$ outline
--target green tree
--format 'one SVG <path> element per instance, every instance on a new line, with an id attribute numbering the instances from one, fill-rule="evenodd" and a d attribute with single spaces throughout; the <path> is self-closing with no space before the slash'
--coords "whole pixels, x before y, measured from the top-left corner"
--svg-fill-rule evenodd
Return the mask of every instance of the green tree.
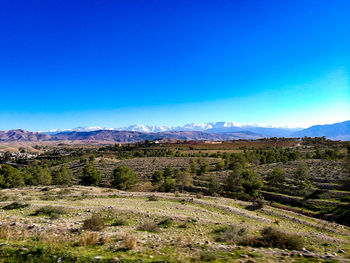
<path id="1" fill-rule="evenodd" d="M 229 169 L 233 170 L 236 165 L 238 164 L 242 167 L 245 167 L 247 161 L 244 155 L 240 153 L 235 153 L 231 154 L 228 167 Z"/>
<path id="2" fill-rule="evenodd" d="M 243 188 L 242 183 L 243 183 L 243 179 L 241 175 L 242 171 L 241 169 L 235 169 L 230 173 L 226 179 L 225 186 L 226 191 L 230 192 L 232 194 L 237 197 L 238 196 L 243 192 Z"/>
<path id="3" fill-rule="evenodd" d="M 134 173 L 131 168 L 124 166 L 118 166 L 113 172 L 113 178 L 112 185 L 118 189 L 123 190 L 127 190 L 131 188 L 137 181 L 137 179 Z"/>
<path id="4" fill-rule="evenodd" d="M 190 161 L 190 171 L 192 175 L 195 175 L 197 171 L 197 167 L 196 163 L 192 158 Z"/>
<path id="5" fill-rule="evenodd" d="M 172 177 L 174 173 L 173 167 L 170 165 L 169 165 L 165 167 L 163 172 L 163 176 L 166 177 Z"/>
<path id="6" fill-rule="evenodd" d="M 263 182 L 259 175 L 253 171 L 249 169 L 245 169 L 241 175 L 243 178 L 243 180 L 242 185 L 245 193 L 250 197 L 257 198 L 259 195 L 259 191 L 263 186 Z"/>
<path id="7" fill-rule="evenodd" d="M 64 165 L 58 170 L 54 170 L 52 173 L 54 185 L 71 185 L 72 177 L 72 171 L 69 169 L 68 169 L 66 165 Z"/>
<path id="8" fill-rule="evenodd" d="M 225 186 L 226 190 L 233 196 L 237 198 L 245 198 L 243 199 L 252 198 L 256 198 L 259 194 L 259 190 L 263 187 L 263 183 L 259 175 L 257 175 L 254 171 L 247 169 L 242 170 L 239 166 L 235 170 L 234 169 L 228 177 L 227 177 Z"/>
<path id="9" fill-rule="evenodd" d="M 216 193 L 220 190 L 220 184 L 216 176 L 212 176 L 209 178 L 208 191 L 210 195 L 212 195 Z"/>
<path id="10" fill-rule="evenodd" d="M 270 173 L 269 171 L 267 178 L 266 178 L 269 185 L 274 186 L 281 184 L 283 184 L 285 181 L 285 171 L 279 167 L 275 167 Z"/>
<path id="11" fill-rule="evenodd" d="M 102 172 L 94 167 L 92 162 L 87 162 L 84 167 L 82 171 L 81 180 L 81 184 L 91 186 L 98 186 L 100 183 L 102 179 Z"/>
<path id="12" fill-rule="evenodd" d="M 169 176 L 165 176 L 162 185 L 160 186 L 160 190 L 164 192 L 173 192 L 175 189 L 175 183 L 174 179 L 173 179 Z"/>
<path id="13" fill-rule="evenodd" d="M 0 167 L 0 187 L 3 188 L 8 188 L 19 187 L 24 186 L 24 179 L 20 171 L 17 169 L 9 165 L 8 165 L 5 164 Z"/>
<path id="14" fill-rule="evenodd" d="M 308 179 L 309 179 L 309 174 L 307 164 L 304 162 L 299 163 L 299 164 L 297 168 L 294 172 L 294 177 L 297 181 L 298 182 Z"/>
<path id="15" fill-rule="evenodd" d="M 307 164 L 303 162 L 300 162 L 296 170 L 294 172 L 294 179 L 296 180 L 296 184 L 300 195 L 307 195 L 312 187 L 312 185 L 310 181 L 309 180 L 310 176 L 308 170 Z"/>
<path id="16" fill-rule="evenodd" d="M 28 168 L 27 172 L 31 174 L 26 174 L 26 180 L 29 186 L 30 185 L 50 185 L 52 182 L 52 178 L 50 170 L 46 167 L 42 167 L 37 165 L 29 168 Z"/>
<path id="17" fill-rule="evenodd" d="M 155 186 L 159 188 L 159 187 L 162 183 L 164 179 L 163 172 L 158 170 L 156 171 L 152 174 L 152 176 L 151 181 L 153 186 Z"/>
<path id="18" fill-rule="evenodd" d="M 199 168 L 197 172 L 197 175 L 200 176 L 204 175 L 205 174 L 209 171 L 209 167 L 210 167 L 208 162 L 201 162 L 199 166 Z"/>
<path id="19" fill-rule="evenodd" d="M 350 190 L 350 156 L 345 160 L 344 165 L 344 170 L 345 174 L 343 178 L 342 178 L 340 183 L 341 183 L 343 189 L 346 190 Z M 350 147 L 349 146 L 348 151 L 350 151 Z"/>
<path id="20" fill-rule="evenodd" d="M 225 166 L 225 164 L 223 160 L 219 160 L 216 164 L 216 169 L 217 171 L 221 171 L 224 170 Z"/>
<path id="21" fill-rule="evenodd" d="M 181 189 L 183 193 L 184 187 L 188 187 L 192 185 L 193 181 L 193 179 L 188 171 L 182 171 L 177 174 L 176 179 L 177 184 L 181 186 Z"/>

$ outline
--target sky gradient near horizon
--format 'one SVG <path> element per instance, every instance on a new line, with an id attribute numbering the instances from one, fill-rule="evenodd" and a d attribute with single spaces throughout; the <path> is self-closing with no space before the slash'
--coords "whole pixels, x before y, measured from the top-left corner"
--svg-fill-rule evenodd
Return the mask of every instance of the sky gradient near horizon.
<path id="1" fill-rule="evenodd" d="M 350 119 L 350 1 L 344 0 L 277 1 L 227 0 L 208 1 L 204 0 L 115 0 L 48 1 L 2 0 L 0 7 L 0 130 L 21 128 L 33 131 L 72 128 L 79 126 L 123 127 L 134 124 L 163 125 L 173 126 L 214 121 L 230 121 L 246 124 L 264 124 L 276 126 L 307 127 L 316 124 L 334 123 Z"/>

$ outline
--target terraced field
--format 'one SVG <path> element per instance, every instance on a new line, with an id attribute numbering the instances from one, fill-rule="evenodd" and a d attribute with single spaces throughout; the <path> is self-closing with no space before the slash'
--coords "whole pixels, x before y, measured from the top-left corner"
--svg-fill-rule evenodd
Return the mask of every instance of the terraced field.
<path id="1" fill-rule="evenodd" d="M 164 193 L 125 192 L 106 188 L 76 186 L 68 188 L 51 187 L 29 187 L 18 189 L 5 189 L 0 191 L 1 205 L 4 209 L 0 210 L 1 225 L 0 232 L 2 262 L 16 262 L 20 259 L 35 262 L 39 259 L 48 262 L 136 262 L 192 262 L 206 261 L 211 262 L 350 262 L 350 228 L 269 206 L 253 211 L 247 209 L 251 203 L 218 197 L 206 197 L 198 198 L 192 195 Z M 239 245 L 226 241 L 220 241 L 217 236 L 221 228 L 234 225 L 247 231 L 246 236 L 256 237 L 260 235 L 260 230 L 268 226 L 290 233 L 295 233 L 301 237 L 305 246 L 299 250 L 255 247 Z M 98 230 L 87 229 L 84 221 L 94 215 L 103 219 L 104 227 Z M 57 208 L 53 214 L 44 213 L 53 208 Z M 5 206 L 17 202 L 15 207 Z"/>

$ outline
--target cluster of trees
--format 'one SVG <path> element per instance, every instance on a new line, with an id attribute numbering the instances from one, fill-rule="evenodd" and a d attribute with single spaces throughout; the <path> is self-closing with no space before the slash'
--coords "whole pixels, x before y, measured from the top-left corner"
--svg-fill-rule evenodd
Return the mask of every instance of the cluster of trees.
<path id="1" fill-rule="evenodd" d="M 291 175 L 291 179 L 293 180 L 293 184 L 297 187 L 298 195 L 304 196 L 308 194 L 309 194 L 309 190 L 312 188 L 312 184 L 310 180 L 310 176 L 307 165 L 305 162 L 300 162 L 296 168 Z M 286 181 L 285 172 L 282 168 L 278 167 L 275 167 L 274 169 L 267 174 L 266 179 L 267 186 L 270 191 L 274 191 L 280 189 Z"/>
<path id="2" fill-rule="evenodd" d="M 179 190 L 183 191 L 185 187 L 188 187 L 192 185 L 193 181 L 193 176 L 192 178 L 190 169 L 173 169 L 171 165 L 165 167 L 163 171 L 159 170 L 158 170 L 154 172 L 151 178 L 151 182 L 154 187 L 159 191 L 164 192 L 171 192 L 175 191 L 178 186 Z"/>
<path id="3" fill-rule="evenodd" d="M 53 184 L 62 185 L 70 185 L 72 181 L 72 172 L 64 165 L 60 168 L 51 171 L 48 167 L 35 166 L 31 166 L 19 169 L 6 164 L 0 166 L 0 188 L 10 188 L 26 186 L 47 185 Z"/>
<path id="4" fill-rule="evenodd" d="M 248 199 L 255 198 L 259 197 L 259 191 L 263 186 L 263 181 L 257 173 L 252 170 L 245 167 L 245 160 L 237 155 L 238 158 L 233 158 L 229 164 L 229 167 L 232 171 L 226 179 L 225 183 L 224 188 L 227 192 L 229 196 L 236 198 L 243 199 Z"/>
<path id="5" fill-rule="evenodd" d="M 336 149 L 327 149 L 323 151 L 320 150 L 320 148 L 316 148 L 315 153 L 312 155 L 308 154 L 308 156 L 307 157 L 315 159 L 319 159 L 336 160 L 340 160 L 344 158 L 346 156 L 340 152 L 339 149 L 335 148 Z"/>
<path id="6" fill-rule="evenodd" d="M 189 171 L 191 174 L 192 175 L 202 176 L 209 172 L 210 168 L 210 166 L 209 162 L 205 161 L 204 161 L 200 158 L 196 160 L 198 161 L 196 162 L 192 159 L 190 160 L 189 165 Z"/>

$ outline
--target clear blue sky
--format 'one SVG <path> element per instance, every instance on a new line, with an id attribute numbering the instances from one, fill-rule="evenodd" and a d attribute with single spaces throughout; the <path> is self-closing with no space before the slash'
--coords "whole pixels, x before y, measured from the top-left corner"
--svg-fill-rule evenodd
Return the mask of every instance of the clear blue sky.
<path id="1" fill-rule="evenodd" d="M 331 123 L 350 119 L 350 1 L 344 0 L 241 1 L 206 0 L 144 0 L 94 0 L 48 0 L 1 0 L 0 8 L 0 129 L 22 128 L 30 130 L 43 130 L 84 126 L 117 127 L 134 124 L 178 125 L 193 122 L 228 121 L 302 127 L 314 124 Z"/>

